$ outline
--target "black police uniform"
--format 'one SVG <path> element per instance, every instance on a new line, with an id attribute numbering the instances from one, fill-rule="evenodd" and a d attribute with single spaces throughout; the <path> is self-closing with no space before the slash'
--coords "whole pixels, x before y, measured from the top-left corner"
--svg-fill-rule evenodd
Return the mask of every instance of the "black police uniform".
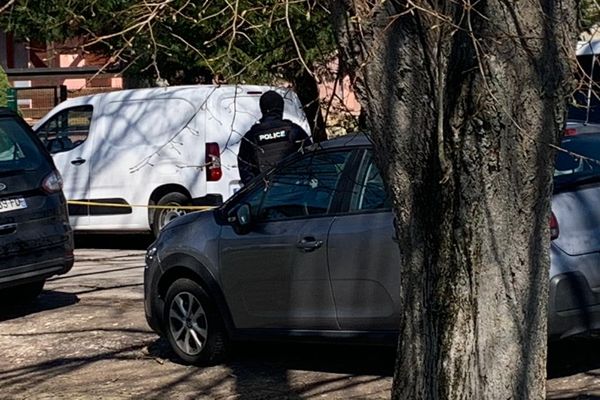
<path id="1" fill-rule="evenodd" d="M 278 164 L 284 158 L 297 151 L 302 147 L 312 143 L 306 132 L 299 126 L 291 121 L 282 119 L 283 109 L 283 100 L 280 95 L 273 91 L 269 91 L 262 95 L 260 103 L 263 116 L 259 122 L 253 126 L 242 138 L 238 155 L 238 166 L 242 183 L 246 184 L 254 177 Z"/>

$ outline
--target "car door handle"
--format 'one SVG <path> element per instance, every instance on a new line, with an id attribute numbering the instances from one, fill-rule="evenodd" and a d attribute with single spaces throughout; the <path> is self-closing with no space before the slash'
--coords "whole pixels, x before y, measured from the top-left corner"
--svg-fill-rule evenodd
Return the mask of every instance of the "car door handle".
<path id="1" fill-rule="evenodd" d="M 1 225 L 0 228 L 0 235 L 2 235 L 11 234 L 15 232 L 17 228 L 17 224 L 7 224 L 5 225 Z"/>
<path id="2" fill-rule="evenodd" d="M 314 251 L 315 250 L 319 248 L 323 245 L 323 241 L 321 240 L 316 240 L 315 238 L 311 237 L 306 237 L 308 238 L 304 238 L 297 243 L 297 248 L 298 248 L 306 252 Z"/>
<path id="3" fill-rule="evenodd" d="M 86 162 L 86 160 L 79 157 L 71 161 L 71 164 L 76 165 L 80 165 Z"/>

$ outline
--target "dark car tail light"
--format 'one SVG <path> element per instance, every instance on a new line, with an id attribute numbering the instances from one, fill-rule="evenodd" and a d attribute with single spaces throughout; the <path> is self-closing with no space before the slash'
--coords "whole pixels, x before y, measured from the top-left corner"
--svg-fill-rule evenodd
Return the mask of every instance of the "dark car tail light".
<path id="1" fill-rule="evenodd" d="M 206 168 L 207 177 L 207 181 L 217 181 L 221 179 L 222 175 L 221 163 L 220 156 L 220 151 L 218 143 L 206 143 L 206 162 L 207 170 Z"/>
<path id="2" fill-rule="evenodd" d="M 42 182 L 42 189 L 46 192 L 50 194 L 58 192 L 62 190 L 63 186 L 63 181 L 61 176 L 58 171 L 54 171 L 48 175 Z"/>
<path id="3" fill-rule="evenodd" d="M 577 130 L 574 128 L 566 128 L 564 134 L 564 136 L 573 136 L 577 135 Z"/>
<path id="4" fill-rule="evenodd" d="M 557 239 L 559 236 L 559 227 L 558 222 L 554 214 L 555 213 L 551 213 L 550 224 L 550 228 L 551 240 Z"/>

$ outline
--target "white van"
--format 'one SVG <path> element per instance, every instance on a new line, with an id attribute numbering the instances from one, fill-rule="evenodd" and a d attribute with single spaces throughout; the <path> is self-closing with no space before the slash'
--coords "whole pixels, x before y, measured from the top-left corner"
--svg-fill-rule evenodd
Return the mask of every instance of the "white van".
<path id="1" fill-rule="evenodd" d="M 70 221 L 74 229 L 81 231 L 152 231 L 156 234 L 168 221 L 187 211 L 174 208 L 151 209 L 146 206 L 219 205 L 240 187 L 237 160 L 239 142 L 244 133 L 260 119 L 259 98 L 267 90 L 277 90 L 285 99 L 284 117 L 300 125 L 310 134 L 309 126 L 296 94 L 289 90 L 264 86 L 232 85 L 220 86 L 201 85 L 127 90 L 70 99 L 57 106 L 34 126 L 36 133 L 46 144 L 64 180 L 64 192 L 69 202 Z"/>

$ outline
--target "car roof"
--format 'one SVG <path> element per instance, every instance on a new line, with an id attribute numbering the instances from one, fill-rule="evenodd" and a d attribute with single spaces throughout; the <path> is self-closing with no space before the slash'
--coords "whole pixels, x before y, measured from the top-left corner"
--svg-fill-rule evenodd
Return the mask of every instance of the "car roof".
<path id="1" fill-rule="evenodd" d="M 600 54 L 600 40 L 587 40 L 585 41 L 578 41 L 576 49 L 576 56 L 591 55 L 595 55 Z"/>
<path id="2" fill-rule="evenodd" d="M 354 133 L 320 142 L 310 147 L 316 151 L 318 149 L 328 149 L 348 147 L 359 147 L 372 146 L 372 143 L 369 137 L 365 134 L 361 132 L 362 133 Z"/>
<path id="3" fill-rule="evenodd" d="M 18 115 L 11 109 L 6 107 L 0 107 L 0 115 L 1 117 L 10 116 L 14 116 Z"/>
<path id="4" fill-rule="evenodd" d="M 278 92 L 283 96 L 287 98 L 288 94 L 296 95 L 293 90 L 285 87 L 262 85 L 236 84 L 220 85 L 200 84 L 198 85 L 180 85 L 161 87 L 122 89 L 71 98 L 66 101 L 69 102 L 76 99 L 78 103 L 83 102 L 88 102 L 92 99 L 97 99 L 102 98 L 105 102 L 131 100 L 131 101 L 142 100 L 146 100 L 152 98 L 173 98 L 186 93 L 184 98 L 202 101 L 213 92 L 225 93 L 231 95 L 250 95 L 257 96 L 269 90 L 274 90 Z"/>

